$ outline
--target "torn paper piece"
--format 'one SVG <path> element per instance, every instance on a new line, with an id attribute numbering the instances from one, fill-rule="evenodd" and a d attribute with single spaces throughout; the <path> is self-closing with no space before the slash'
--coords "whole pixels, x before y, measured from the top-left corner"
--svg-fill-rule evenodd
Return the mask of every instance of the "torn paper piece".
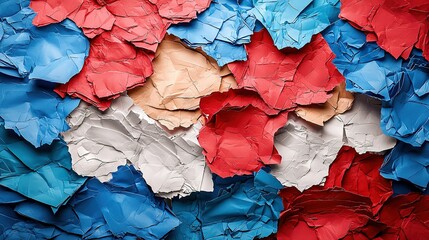
<path id="1" fill-rule="evenodd" d="M 176 135 L 169 135 L 144 113 L 142 109 L 133 104 L 133 100 L 127 96 L 123 96 L 114 101 L 111 107 L 103 113 L 93 107 L 83 103 L 71 114 L 68 120 L 71 130 L 63 134 L 64 138 L 68 145 L 72 158 L 73 170 L 83 176 L 93 176 L 105 181 L 109 180 L 118 167 L 130 163 L 143 173 L 145 179 L 154 192 L 159 196 L 170 198 L 177 196 L 185 196 L 195 191 L 211 191 L 213 187 L 210 172 L 204 161 L 201 148 L 193 142 L 197 140 L 190 141 Z"/>
<path id="2" fill-rule="evenodd" d="M 250 37 L 253 33 L 256 19 L 250 12 L 253 6 L 252 0 L 235 1 L 233 0 L 213 0 L 209 8 L 198 16 L 199 17 L 189 23 L 172 26 L 168 29 L 169 33 L 175 35 L 194 48 L 201 47 L 208 55 L 212 57 L 222 66 L 228 63 L 239 60 L 246 60 L 246 53 L 244 49 L 243 44 L 250 42 Z"/>
<path id="3" fill-rule="evenodd" d="M 383 155 L 365 153 L 367 154 L 360 155 L 352 148 L 344 146 L 339 152 L 334 162 L 330 166 L 329 172 L 324 185 L 324 189 L 336 187 L 340 187 L 350 192 L 370 198 L 372 203 L 372 210 L 374 214 L 377 214 L 380 209 L 393 193 L 392 182 L 383 178 L 380 174 L 379 169 L 383 161 Z"/>
<path id="4" fill-rule="evenodd" d="M 172 23 L 187 22 L 196 17 L 197 13 L 202 11 L 209 6 L 209 0 L 187 1 L 142 0 L 115 0 L 111 1 L 81 0 L 70 0 L 65 2 L 54 0 L 32 0 L 31 7 L 38 13 L 33 22 L 36 26 L 44 26 L 53 23 L 60 22 L 67 18 L 73 20 L 84 32 L 87 37 L 93 38 L 105 32 L 110 32 L 117 37 L 120 41 L 128 42 L 139 48 L 142 48 L 154 52 L 164 36 L 168 27 Z"/>
<path id="5" fill-rule="evenodd" d="M 235 87 L 236 83 L 227 67 L 221 69 L 214 60 L 199 51 L 187 48 L 176 37 L 170 36 L 166 36 L 160 45 L 156 53 L 153 63 L 154 72 L 143 87 L 136 88 L 128 92 L 129 96 L 133 98 L 134 102 L 142 108 L 148 116 L 158 121 L 170 130 L 179 127 L 189 127 L 197 121 L 201 114 L 199 110 L 199 106 L 200 98 L 208 95 L 216 91 L 224 91 L 229 87 Z M 233 81 L 230 80 L 231 76 Z"/>
<path id="6" fill-rule="evenodd" d="M 108 32 L 106 32 L 95 38 L 91 42 L 91 47 L 89 55 L 81 72 L 70 80 L 67 84 L 57 87 L 55 91 L 63 97 L 67 95 L 81 99 L 95 106 L 104 111 L 110 106 L 112 100 L 119 97 L 125 91 L 144 84 L 147 77 L 153 73 L 152 62 L 154 55 L 151 53 L 147 53 L 142 50 L 137 49 Z"/>
<path id="7" fill-rule="evenodd" d="M 311 41 L 313 35 L 315 35 L 322 31 L 332 23 L 338 19 L 340 4 L 340 0 L 287 0 L 281 1 L 259 0 L 253 0 L 254 8 L 252 12 L 256 17 L 266 28 L 274 41 L 275 46 L 279 49 L 281 49 L 289 47 L 299 49 Z"/>
<path id="8" fill-rule="evenodd" d="M 42 28 L 34 27 L 31 22 L 35 14 L 28 6 L 31 0 L 5 0 L 2 4 L 8 4 L 0 7 L 0 16 L 0 73 L 14 77 L 21 78 L 27 78 L 31 80 L 41 80 L 58 83 L 66 83 L 76 74 L 81 70 L 85 59 L 88 55 L 89 49 L 89 42 L 78 27 L 72 22 L 68 20 L 63 22 Z M 18 6 L 13 6 L 12 3 L 19 3 Z"/>
<path id="9" fill-rule="evenodd" d="M 182 223 L 169 235 L 169 239 L 256 239 L 268 236 L 277 231 L 277 221 L 283 208 L 281 199 L 277 194 L 282 186 L 275 178 L 263 170 L 261 170 L 252 176 L 237 177 L 226 179 L 215 178 L 215 191 L 208 193 L 195 193 L 188 197 L 179 199 L 173 199 L 172 207 L 173 211 Z"/>
<path id="10" fill-rule="evenodd" d="M 343 145 L 353 146 L 360 155 L 366 152 L 381 152 L 393 148 L 396 142 L 393 138 L 388 137 L 383 134 L 379 126 L 380 118 L 380 102 L 372 99 L 363 95 L 356 95 L 355 101 L 351 110 L 343 114 L 338 115 L 325 123 L 324 127 L 311 124 L 291 114 L 287 125 L 279 131 L 275 137 L 275 146 L 282 158 L 281 165 L 273 165 L 271 173 L 285 186 L 294 186 L 301 190 L 306 189 L 314 185 L 319 185 L 323 183 L 325 178 L 328 174 L 329 167 L 336 157 L 338 152 Z"/>
<path id="11" fill-rule="evenodd" d="M 425 107 L 429 102 L 429 82 L 426 80 L 429 79 L 429 62 L 424 59 L 419 51 L 416 50 L 411 52 L 412 57 L 409 60 L 395 59 L 380 48 L 374 43 L 367 43 L 364 34 L 353 28 L 348 24 L 342 21 L 338 21 L 324 33 L 325 37 L 336 55 L 334 63 L 347 79 L 347 90 L 354 92 L 360 92 L 383 100 L 381 127 L 386 134 L 413 145 L 418 146 L 422 145 L 424 141 L 428 140 L 428 114 Z"/>
<path id="12" fill-rule="evenodd" d="M 375 239 L 387 228 L 384 224 L 375 220 L 376 219 L 371 210 L 371 202 L 369 198 L 362 196 L 340 189 L 332 189 L 322 190 L 316 187 L 305 191 L 301 193 L 295 188 L 289 188 L 283 189 L 280 193 L 283 199 L 283 203 L 285 208 L 281 215 L 277 237 L 279 239 L 303 239 L 304 235 L 306 240 L 346 239 L 357 239 L 370 240 Z"/>
<path id="13" fill-rule="evenodd" d="M 340 17 L 350 22 L 355 27 L 367 33 L 370 41 L 376 41 L 379 46 L 396 58 L 401 57 L 405 59 L 409 58 L 413 47 L 421 49 L 425 58 L 429 61 L 429 6 L 427 0 L 396 0 L 392 1 L 388 0 L 343 0 L 341 3 L 341 10 Z"/>
<path id="14" fill-rule="evenodd" d="M 346 86 L 344 82 L 339 85 L 335 87 L 331 93 L 332 95 L 325 103 L 321 104 L 314 104 L 306 106 L 299 106 L 295 109 L 295 113 L 301 118 L 307 121 L 318 125 L 323 126 L 325 122 L 329 120 L 336 115 L 340 114 L 345 112 L 351 108 L 354 100 L 354 95 L 346 90 Z"/>
<path id="15" fill-rule="evenodd" d="M 154 240 L 162 239 L 173 229 L 178 226 L 180 222 L 172 213 L 165 202 L 161 198 L 156 198 L 142 177 L 132 166 L 122 166 L 114 173 L 111 181 L 107 183 L 101 183 L 95 178 L 90 179 L 74 196 L 66 205 L 62 207 L 54 214 L 47 206 L 29 201 L 18 203 L 14 210 L 21 216 L 24 216 L 38 223 L 42 223 L 48 226 L 57 227 L 67 233 L 75 235 L 79 239 L 116 239 L 121 238 L 135 239 L 139 238 L 143 239 Z"/>
<path id="16" fill-rule="evenodd" d="M 86 178 L 81 177 L 72 171 L 70 154 L 68 153 L 66 144 L 62 141 L 54 141 L 50 146 L 43 146 L 37 149 L 19 137 L 14 132 L 5 129 L 2 121 L 0 121 L 0 157 L 2 167 L 0 171 L 0 184 L 27 197 L 56 208 L 65 203 L 80 187 L 85 182 Z"/>
<path id="17" fill-rule="evenodd" d="M 397 144 L 389 154 L 385 156 L 385 160 L 380 170 L 381 175 L 386 178 L 398 181 L 406 181 L 410 182 L 415 185 L 419 188 L 425 190 L 429 183 L 429 145 L 426 141 L 421 147 L 414 147 L 408 144 L 402 142 L 398 142 Z"/>
<path id="18" fill-rule="evenodd" d="M 271 109 L 260 99 L 256 93 L 245 90 L 230 90 L 229 92 L 223 93 L 215 93 L 202 99 L 200 103 L 201 110 L 207 118 L 207 122 L 200 132 L 198 139 L 201 146 L 204 150 L 204 154 L 208 165 L 212 172 L 222 177 L 250 174 L 257 171 L 266 164 L 276 164 L 280 163 L 281 158 L 274 146 L 274 133 L 285 124 L 287 120 L 287 112 L 278 113 Z M 266 110 L 274 111 L 276 115 L 267 115 Z"/>
<path id="19" fill-rule="evenodd" d="M 421 194 L 412 193 L 414 194 L 402 195 L 390 199 L 383 207 L 379 216 L 381 221 L 389 226 L 389 227 L 381 237 L 384 239 L 406 239 L 425 240 L 429 233 L 429 204 L 428 206 L 429 196 L 419 195 Z"/>
<path id="20" fill-rule="evenodd" d="M 298 105 L 308 105 L 314 103 L 324 103 L 331 97 L 329 93 L 335 86 L 341 83 L 344 79 L 331 62 L 335 56 L 330 50 L 328 45 L 320 34 L 315 36 L 313 41 L 305 47 L 298 51 L 293 49 L 289 51 L 285 52 L 280 51 L 274 46 L 271 38 L 266 30 L 255 33 L 252 37 L 252 42 L 246 46 L 248 57 L 248 61 L 229 63 L 229 68 L 236 78 L 239 87 L 256 91 L 269 106 L 273 108 L 283 110 L 292 108 Z"/>
<path id="21" fill-rule="evenodd" d="M 59 133 L 69 129 L 65 119 L 69 113 L 78 106 L 80 100 L 73 100 L 67 97 L 62 99 L 52 91 L 53 85 L 46 82 L 22 79 L 0 74 L 0 117 L 5 121 L 4 128 L 13 130 L 37 148 L 45 144 L 51 144 L 54 139 L 59 139 Z"/>

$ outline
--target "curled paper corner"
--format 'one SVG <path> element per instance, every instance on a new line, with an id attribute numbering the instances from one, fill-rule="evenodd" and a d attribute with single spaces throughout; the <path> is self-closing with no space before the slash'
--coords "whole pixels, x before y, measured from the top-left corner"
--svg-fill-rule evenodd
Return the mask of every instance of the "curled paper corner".
<path id="1" fill-rule="evenodd" d="M 116 171 L 117 167 L 129 163 L 142 172 L 145 179 L 157 196 L 168 198 L 176 196 L 186 196 L 195 191 L 212 191 L 213 185 L 210 172 L 202 154 L 202 150 L 196 143 L 196 130 L 191 129 L 179 134 L 170 134 L 166 132 L 147 116 L 141 108 L 133 104 L 133 100 L 125 95 L 114 101 L 110 108 L 103 113 L 83 102 L 70 116 L 68 121 L 71 126 L 71 130 L 62 134 L 68 145 L 72 158 L 73 170 L 84 176 L 94 176 L 105 182 L 110 179 L 112 173 Z"/>

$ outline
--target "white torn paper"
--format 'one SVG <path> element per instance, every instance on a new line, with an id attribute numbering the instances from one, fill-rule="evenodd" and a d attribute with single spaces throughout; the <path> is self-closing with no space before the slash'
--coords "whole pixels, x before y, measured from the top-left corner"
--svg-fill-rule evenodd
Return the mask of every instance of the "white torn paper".
<path id="1" fill-rule="evenodd" d="M 338 152 L 343 145 L 347 145 L 355 148 L 357 152 L 361 154 L 367 152 L 381 152 L 393 148 L 396 143 L 395 139 L 388 137 L 381 132 L 380 125 L 380 111 L 381 105 L 379 101 L 370 98 L 363 95 L 356 95 L 354 104 L 351 110 L 345 113 L 338 115 L 326 122 L 323 127 L 309 123 L 291 114 L 287 125 L 283 128 L 279 130 L 275 138 L 275 146 L 282 157 L 282 161 L 280 165 L 272 165 L 272 169 L 271 173 L 285 186 L 294 186 L 301 190 L 324 183 L 325 178 L 328 174 L 330 164 L 335 160 Z"/>
<path id="2" fill-rule="evenodd" d="M 193 129 L 178 131 L 173 134 L 167 133 L 145 114 L 141 108 L 133 104 L 133 100 L 127 96 L 123 96 L 113 102 L 110 108 L 104 112 L 100 112 L 94 107 L 82 102 L 79 106 L 69 117 L 68 122 L 72 129 L 62 134 L 67 143 L 72 157 L 73 170 L 83 176 L 93 176 L 103 181 L 111 180 L 111 173 L 116 171 L 119 165 L 132 164 L 143 173 L 144 178 L 158 196 L 169 198 L 176 196 L 186 196 L 195 191 L 213 191 L 213 185 L 211 173 L 206 165 L 202 150 L 197 144 L 198 125 Z"/>

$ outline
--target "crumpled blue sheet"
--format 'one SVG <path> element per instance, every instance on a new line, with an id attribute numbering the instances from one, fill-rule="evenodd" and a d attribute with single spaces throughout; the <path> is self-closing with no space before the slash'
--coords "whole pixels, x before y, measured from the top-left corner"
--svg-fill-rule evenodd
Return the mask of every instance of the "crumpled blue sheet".
<path id="1" fill-rule="evenodd" d="M 0 4 L 0 73 L 20 78 L 27 78 L 31 80 L 41 80 L 63 84 L 67 82 L 82 69 L 83 63 L 89 52 L 89 42 L 80 29 L 71 20 L 66 20 L 61 23 L 39 28 L 33 25 L 32 21 L 35 16 L 34 11 L 28 7 L 30 0 L 3 0 Z"/>
<path id="2" fill-rule="evenodd" d="M 210 193 L 201 192 L 192 194 L 191 196 L 179 199 L 173 199 L 172 205 L 173 211 L 180 220 L 183 223 L 169 235 L 169 239 L 179 239 L 196 240 L 209 239 L 213 240 L 234 239 L 252 239 L 265 237 L 277 232 L 277 224 L 280 213 L 283 209 L 281 198 L 277 195 L 282 186 L 280 182 L 271 175 L 263 170 L 261 170 L 252 176 L 239 176 L 227 179 L 222 179 L 218 177 L 214 178 L 215 186 L 214 192 Z"/>
<path id="3" fill-rule="evenodd" d="M 385 156 L 384 162 L 380 169 L 380 174 L 385 178 L 394 180 L 399 181 L 399 180 L 406 181 L 410 182 L 420 189 L 425 190 L 429 183 L 429 142 L 424 143 L 421 147 L 414 147 L 408 144 L 402 142 L 398 142 L 391 152 Z"/>
<path id="4" fill-rule="evenodd" d="M 95 178 L 89 179 L 86 183 L 70 200 L 67 204 L 63 206 L 54 214 L 52 210 L 47 206 L 33 201 L 24 201 L 16 204 L 14 211 L 22 217 L 34 223 L 40 224 L 54 228 L 73 236 L 78 236 L 78 239 L 135 239 L 138 237 L 146 240 L 157 239 L 163 239 L 167 233 L 179 225 L 179 221 L 174 215 L 163 200 L 154 196 L 154 195 L 142 177 L 132 166 L 121 166 L 113 175 L 112 180 L 106 183 L 102 183 Z"/>
<path id="5" fill-rule="evenodd" d="M 299 49 L 311 41 L 312 36 L 322 31 L 332 23 L 337 20 L 340 10 L 340 0 L 284 0 L 280 1 L 266 0 L 253 0 L 254 8 L 252 11 L 256 17 L 268 30 L 273 40 L 275 45 L 278 49 L 282 49 L 288 47 Z"/>
<path id="6" fill-rule="evenodd" d="M 345 76 L 348 91 L 366 94 L 379 99 L 383 101 L 381 113 L 381 127 L 384 133 L 414 146 L 421 146 L 424 142 L 429 140 L 429 62 L 424 59 L 420 51 L 414 49 L 409 60 L 395 59 L 383 50 L 375 43 L 367 43 L 365 34 L 355 29 L 350 25 L 343 21 L 338 21 L 326 30 L 323 34 L 336 56 L 333 62 L 341 73 Z"/>
<path id="7" fill-rule="evenodd" d="M 202 47 L 203 51 L 216 60 L 220 66 L 234 61 L 247 59 L 247 55 L 243 45 L 250 42 L 250 38 L 254 31 L 256 18 L 250 12 L 253 6 L 251 0 L 213 0 L 209 8 L 202 13 L 195 19 L 188 23 L 184 23 L 176 25 L 170 27 L 167 32 L 180 38 L 192 48 Z"/>
<path id="8" fill-rule="evenodd" d="M 30 80 L 26 80 L 0 74 L 0 116 L 4 121 L 5 128 L 13 130 L 36 147 L 46 144 L 51 144 L 54 139 L 59 139 L 59 133 L 70 129 L 65 120 L 68 115 L 79 105 L 79 100 L 67 97 L 63 99 L 52 91 L 54 87 L 52 83 Z"/>
<path id="9" fill-rule="evenodd" d="M 86 178 L 81 177 L 72 171 L 71 158 L 65 141 L 55 141 L 49 146 L 44 146 L 40 148 L 36 148 L 16 135 L 14 132 L 5 129 L 2 121 L 0 119 L 0 184 L 27 197 L 48 205 L 57 208 L 67 201 L 84 183 Z"/>

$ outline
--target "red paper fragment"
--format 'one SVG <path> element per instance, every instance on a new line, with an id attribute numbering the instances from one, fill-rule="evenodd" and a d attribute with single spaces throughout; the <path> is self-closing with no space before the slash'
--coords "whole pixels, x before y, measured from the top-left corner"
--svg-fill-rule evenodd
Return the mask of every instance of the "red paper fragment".
<path id="1" fill-rule="evenodd" d="M 326 188 L 340 187 L 348 191 L 370 198 L 372 202 L 373 213 L 376 214 L 382 206 L 393 193 L 391 181 L 384 178 L 380 175 L 379 170 L 380 167 L 383 162 L 383 155 L 379 155 L 367 153 L 360 155 L 351 147 L 344 146 L 339 152 L 336 159 L 330 166 L 329 173 L 324 186 Z"/>
<path id="2" fill-rule="evenodd" d="M 429 195 L 421 195 L 416 193 L 412 193 L 407 195 L 400 195 L 389 200 L 383 207 L 380 212 L 380 220 L 388 225 L 389 229 L 378 239 L 389 240 L 427 240 L 429 235 Z"/>
<path id="3" fill-rule="evenodd" d="M 287 118 L 287 112 L 278 113 L 278 111 L 272 109 L 263 102 L 256 93 L 245 90 L 230 90 L 225 93 L 214 93 L 200 100 L 200 106 L 202 113 L 207 117 L 207 121 L 205 125 L 201 130 L 198 139 L 211 171 L 222 177 L 250 174 L 258 170 L 266 164 L 280 164 L 281 158 L 274 146 L 274 135 L 277 130 L 286 124 Z"/>
<path id="4" fill-rule="evenodd" d="M 368 198 L 340 189 L 330 189 L 322 190 L 316 186 L 301 193 L 295 187 L 283 189 L 279 194 L 282 196 L 285 209 L 281 214 L 277 236 L 277 239 L 310 240 L 330 240 L 345 239 L 349 240 L 356 239 L 373 239 L 383 231 L 387 226 L 374 220 L 374 216 L 371 209 L 371 202 Z"/>
<path id="5" fill-rule="evenodd" d="M 378 45 L 396 58 L 402 57 L 408 60 L 413 47 L 423 50 L 423 56 L 429 61 L 429 2 L 426 0 L 342 0 L 340 17 L 349 21 L 355 27 L 368 33 L 367 41 L 376 41 Z"/>
<path id="6" fill-rule="evenodd" d="M 326 42 L 320 34 L 316 35 L 311 42 L 300 50 L 292 49 L 288 49 L 281 51 L 275 47 L 269 34 L 265 29 L 253 35 L 251 41 L 246 47 L 248 55 L 248 60 L 243 62 L 235 62 L 228 65 L 237 80 L 239 87 L 256 91 L 269 106 L 276 109 L 284 110 L 292 108 L 298 105 L 306 105 L 314 103 L 323 103 L 327 101 L 331 95 L 327 93 L 344 80 L 342 76 L 331 62 L 335 56 L 330 49 Z"/>
<path id="7" fill-rule="evenodd" d="M 143 84 L 148 76 L 152 74 L 153 70 L 151 61 L 155 58 L 153 53 L 147 53 L 128 44 L 122 41 L 109 32 L 106 32 L 91 40 L 91 44 L 89 56 L 86 60 L 83 69 L 66 84 L 57 87 L 55 91 L 63 97 L 67 94 L 73 97 L 77 97 L 96 106 L 101 110 L 106 110 L 110 105 L 111 100 L 119 97 L 121 93 L 127 90 Z"/>

